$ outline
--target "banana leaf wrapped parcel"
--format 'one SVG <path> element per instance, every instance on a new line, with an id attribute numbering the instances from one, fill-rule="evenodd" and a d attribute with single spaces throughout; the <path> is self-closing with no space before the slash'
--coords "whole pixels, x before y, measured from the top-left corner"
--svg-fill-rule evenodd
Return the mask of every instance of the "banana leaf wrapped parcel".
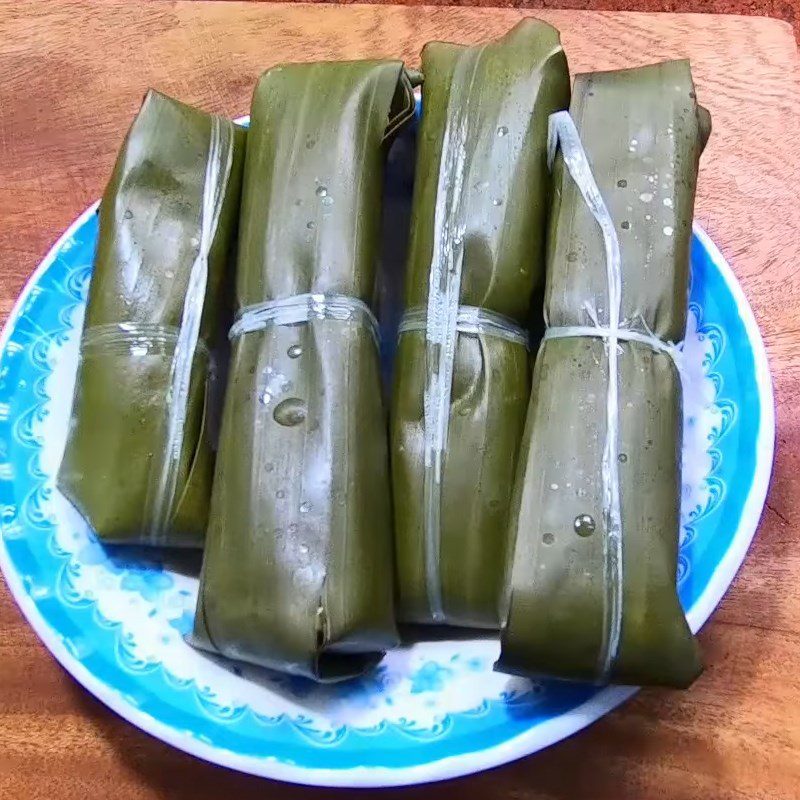
<path id="1" fill-rule="evenodd" d="M 690 239 L 699 159 L 711 129 L 707 111 L 697 105 L 689 63 L 674 61 L 636 69 L 576 76 L 570 112 L 553 116 L 551 146 L 561 145 L 554 172 L 555 188 L 549 240 L 545 315 L 548 327 L 537 359 L 513 502 L 511 528 L 516 542 L 510 581 L 510 606 L 497 667 L 505 671 L 577 680 L 686 687 L 702 670 L 699 648 L 686 621 L 676 590 L 681 484 L 682 396 L 677 343 L 683 338 L 686 321 Z"/>
<path id="2" fill-rule="evenodd" d="M 376 323 L 369 305 L 374 293 L 385 153 L 389 139 L 415 112 L 410 80 L 399 60 L 287 64 L 268 70 L 261 78 L 253 98 L 240 225 L 236 298 L 239 311 L 231 333 L 232 355 L 195 624 L 190 640 L 198 648 L 325 682 L 358 674 L 397 642 L 393 603 L 390 489 L 385 414 L 382 399 Z"/>
<path id="3" fill-rule="evenodd" d="M 99 207 L 99 237 L 84 324 L 69 434 L 58 477 L 58 485 L 106 543 L 202 547 L 213 475 L 213 445 L 209 434 L 210 350 L 216 340 L 225 282 L 232 274 L 228 267 L 229 248 L 235 236 L 246 133 L 228 120 L 202 112 L 151 90 L 128 133 Z"/>
<path id="4" fill-rule="evenodd" d="M 546 163 L 547 120 L 552 112 L 568 107 L 569 71 L 556 29 L 529 18 L 496 41 L 473 47 L 433 42 L 422 50 L 423 100 L 406 283 L 406 306 L 396 360 L 391 433 L 399 618 L 406 623 L 498 628 L 507 552 L 506 525 L 516 459 L 529 392 L 527 328 L 532 293 L 543 284 L 545 219 L 549 207 L 550 179 Z"/>

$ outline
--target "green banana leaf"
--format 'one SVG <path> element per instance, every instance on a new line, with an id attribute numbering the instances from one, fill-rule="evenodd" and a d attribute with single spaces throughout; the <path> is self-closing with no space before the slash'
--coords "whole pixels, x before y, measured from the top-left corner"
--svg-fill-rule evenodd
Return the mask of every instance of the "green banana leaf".
<path id="1" fill-rule="evenodd" d="M 602 479 L 610 369 L 606 342 L 585 335 L 546 339 L 538 353 L 513 502 L 511 528 L 516 541 L 510 580 L 510 607 L 497 668 L 508 672 L 603 682 L 687 687 L 702 670 L 699 649 L 688 627 L 676 591 L 681 479 L 682 398 L 679 372 L 669 352 L 639 341 L 619 341 L 616 459 L 619 474 L 621 559 L 609 556 L 615 549 Z M 699 158 L 711 128 L 707 111 L 697 106 L 688 61 L 676 61 L 635 69 L 576 77 L 570 110 L 619 240 L 621 259 L 621 325 L 666 342 L 679 342 L 686 324 L 690 237 Z M 559 155 L 554 171 L 555 189 L 549 239 L 545 318 L 552 327 L 609 325 L 610 305 L 603 234 Z"/>
<path id="2" fill-rule="evenodd" d="M 566 107 L 569 101 L 569 73 L 557 30 L 542 22 L 527 18 L 499 40 L 472 47 L 429 42 L 422 52 L 423 110 L 419 139 L 406 291 L 406 307 L 426 309 L 434 250 L 449 250 L 461 259 L 460 304 L 496 311 L 523 328 L 527 324 L 533 292 L 543 284 L 545 219 L 549 207 L 550 181 L 546 163 L 548 114 Z M 398 347 L 392 409 L 391 446 L 399 607 L 399 619 L 408 623 L 498 628 L 507 552 L 507 519 L 515 464 L 529 392 L 530 379 L 526 346 L 481 332 L 457 334 L 441 488 L 438 530 L 426 524 L 425 489 L 425 391 L 427 371 L 435 354 L 422 331 L 403 332 Z M 438 214 L 437 209 L 447 201 L 457 214 Z M 462 166 L 444 174 L 460 158 Z"/>
<path id="3" fill-rule="evenodd" d="M 234 338 L 197 612 L 191 642 L 198 647 L 239 659 L 324 681 L 344 678 L 360 673 L 397 642 L 393 605 L 390 492 L 385 414 L 382 402 L 378 351 L 373 333 L 361 314 L 332 319 L 314 314 L 310 320 L 293 325 L 275 324 Z M 346 295 L 367 303 L 374 293 L 385 151 L 388 138 L 415 113 L 412 87 L 400 61 L 374 61 L 292 64 L 272 68 L 261 77 L 253 99 L 241 214 L 236 298 L 239 308 L 309 293 Z"/>
<path id="4" fill-rule="evenodd" d="M 209 434 L 209 349 L 215 344 L 225 282 L 233 283 L 227 255 L 235 234 L 246 133 L 230 123 L 150 90 L 125 139 L 99 208 L 99 239 L 90 287 L 68 440 L 58 476 L 58 487 L 77 507 L 105 543 L 202 547 L 213 475 L 213 449 Z M 208 283 L 183 415 L 172 404 L 171 381 L 189 281 L 195 262 L 204 256 Z M 170 437 L 170 411 L 181 418 L 175 421 L 183 436 Z M 171 459 L 169 440 L 178 448 Z M 214 199 L 213 210 L 203 208 Z"/>

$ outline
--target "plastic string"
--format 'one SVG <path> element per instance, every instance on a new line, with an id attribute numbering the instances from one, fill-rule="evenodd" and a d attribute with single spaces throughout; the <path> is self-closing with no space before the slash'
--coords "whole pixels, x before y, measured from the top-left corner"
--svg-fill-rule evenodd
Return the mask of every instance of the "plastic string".
<path id="1" fill-rule="evenodd" d="M 424 471 L 423 486 L 425 574 L 429 608 L 434 622 L 444 622 L 440 562 L 442 475 L 449 425 L 449 413 L 457 336 L 457 328 L 464 248 L 465 221 L 463 217 L 463 191 L 467 162 L 467 108 L 484 47 L 466 53 L 457 63 L 451 84 L 447 123 L 444 129 L 434 212 L 434 232 L 426 318 L 426 377 L 423 402 L 424 410 Z"/>
<path id="2" fill-rule="evenodd" d="M 483 334 L 499 338 L 529 348 L 529 337 L 526 331 L 509 318 L 501 314 L 483 308 L 461 305 L 457 309 L 456 329 L 458 333 L 477 334 Z M 398 331 L 399 334 L 415 331 L 427 331 L 427 314 L 424 308 L 419 307 L 407 310 L 401 320 Z"/>
<path id="3" fill-rule="evenodd" d="M 659 352 L 663 352 L 671 357 L 681 372 L 683 367 L 681 346 L 668 342 L 663 341 L 652 335 L 625 328 L 619 328 L 617 332 L 617 340 L 622 341 L 637 342 L 646 345 Z M 607 338 L 609 329 L 601 326 L 561 326 L 546 329 L 542 340 L 576 337 L 588 337 Z"/>
<path id="4" fill-rule="evenodd" d="M 424 468 L 423 501 L 425 509 L 425 547 L 426 583 L 429 605 L 434 622 L 443 622 L 444 616 L 439 558 L 440 546 L 441 491 L 444 454 L 447 440 L 457 332 L 456 328 L 462 273 L 464 224 L 460 214 L 461 194 L 466 158 L 466 124 L 462 117 L 452 127 L 448 122 L 444 134 L 435 208 L 433 255 L 429 276 L 426 335 L 426 383 L 424 393 Z"/>
<path id="5" fill-rule="evenodd" d="M 379 330 L 378 323 L 370 307 L 358 298 L 340 294 L 322 294 L 306 293 L 268 301 L 244 307 L 239 312 L 228 334 L 231 341 L 245 334 L 265 329 L 273 325 L 281 326 L 302 324 L 314 319 L 330 319 L 343 321 L 358 320 L 366 325 L 377 345 L 379 341 Z"/>
<path id="6" fill-rule="evenodd" d="M 623 551 L 618 456 L 619 411 L 618 402 L 618 345 L 621 335 L 619 320 L 621 307 L 621 254 L 614 223 L 595 181 L 576 127 L 568 112 L 562 111 L 550 115 L 548 126 L 548 166 L 552 170 L 556 149 L 560 146 L 564 164 L 601 229 L 604 241 L 608 292 L 609 322 L 605 329 L 597 325 L 591 329 L 591 335 L 603 337 L 609 365 L 606 411 L 606 433 L 601 466 L 604 520 L 606 529 L 604 544 L 604 581 L 606 589 L 606 602 L 604 606 L 605 637 L 598 659 L 599 680 L 605 681 L 609 676 L 619 649 L 622 619 Z"/>
<path id="7" fill-rule="evenodd" d="M 166 531 L 176 492 L 179 462 L 183 444 L 185 419 L 193 361 L 198 346 L 200 326 L 207 287 L 209 254 L 214 241 L 233 159 L 234 124 L 215 115 L 211 121 L 210 138 L 203 189 L 198 250 L 190 272 L 181 320 L 170 369 L 169 388 L 167 398 L 166 441 L 163 461 L 160 469 L 151 471 L 148 503 L 152 503 L 150 538 L 157 542 Z"/>
<path id="8" fill-rule="evenodd" d="M 157 324 L 130 322 L 95 325 L 87 328 L 83 332 L 81 343 L 81 357 L 89 357 L 95 355 L 122 355 L 143 356 L 153 353 L 172 352 L 178 342 L 179 328 Z M 195 349 L 195 353 L 210 359 L 210 353 L 204 340 L 199 338 Z"/>

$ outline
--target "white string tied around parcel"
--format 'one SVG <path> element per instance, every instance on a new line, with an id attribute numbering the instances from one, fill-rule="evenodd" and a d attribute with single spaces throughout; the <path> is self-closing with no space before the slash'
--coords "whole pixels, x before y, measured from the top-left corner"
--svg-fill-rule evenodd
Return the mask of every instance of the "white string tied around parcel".
<path id="1" fill-rule="evenodd" d="M 529 336 L 527 332 L 508 317 L 485 308 L 465 305 L 460 305 L 457 310 L 456 329 L 458 333 L 492 336 L 516 344 L 529 348 Z M 398 334 L 416 331 L 424 333 L 427 329 L 427 313 L 425 308 L 415 306 L 404 313 L 398 328 Z"/>
<path id="2" fill-rule="evenodd" d="M 176 493 L 180 457 L 183 446 L 185 421 L 193 362 L 198 347 L 199 335 L 208 279 L 208 264 L 210 251 L 215 237 L 233 161 L 234 135 L 234 123 L 214 115 L 211 121 L 210 138 L 203 189 L 198 250 L 191 268 L 183 308 L 182 316 L 171 361 L 166 408 L 166 439 L 162 462 L 157 469 L 151 470 L 146 503 L 147 508 L 152 508 L 150 534 L 151 540 L 158 542 L 167 530 Z"/>
<path id="3" fill-rule="evenodd" d="M 376 344 L 380 343 L 378 322 L 369 306 L 359 298 L 337 293 L 303 293 L 247 306 L 240 310 L 234 323 L 229 331 L 228 338 L 232 341 L 240 336 L 272 326 L 286 326 L 306 323 L 314 319 L 329 319 L 342 321 L 359 320 L 365 324 Z"/>

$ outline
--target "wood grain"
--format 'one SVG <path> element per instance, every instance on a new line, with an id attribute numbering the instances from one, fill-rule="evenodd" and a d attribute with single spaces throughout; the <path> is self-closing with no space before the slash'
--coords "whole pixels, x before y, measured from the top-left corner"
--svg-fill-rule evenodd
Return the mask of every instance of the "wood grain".
<path id="1" fill-rule="evenodd" d="M 702 635 L 708 671 L 688 693 L 646 691 L 587 731 L 546 752 L 492 772 L 438 786 L 387 792 L 386 796 L 457 798 L 467 791 L 473 798 L 640 800 L 726 800 L 730 798 L 795 798 L 800 796 L 800 522 L 794 506 L 800 494 L 800 421 L 794 400 L 800 393 L 800 149 L 798 55 L 789 25 L 759 18 L 546 11 L 538 14 L 561 29 L 573 71 L 621 67 L 688 55 L 692 60 L 700 100 L 711 109 L 715 130 L 703 161 L 697 215 L 732 264 L 750 300 L 765 337 L 775 381 L 778 429 L 776 468 L 768 503 L 756 541 L 733 587 Z M 4 318 L 32 270 L 61 231 L 100 194 L 120 142 L 145 89 L 151 85 L 210 110 L 233 114 L 246 113 L 255 77 L 279 60 L 394 55 L 416 64 L 422 43 L 435 37 L 470 42 L 505 32 L 522 14 L 511 9 L 285 6 L 235 3 L 3 2 L 0 8 L 0 314 Z M 230 773 L 184 756 L 121 721 L 72 681 L 45 651 L 0 584 L 0 797 L 16 800 L 97 798 L 195 800 L 220 796 L 306 798 L 343 794 L 278 785 Z"/>
<path id="2" fill-rule="evenodd" d="M 395 4 L 411 6 L 452 6 L 507 7 L 525 11 L 535 15 L 542 9 L 547 8 L 601 11 L 672 12 L 764 16 L 783 20 L 794 26 L 795 34 L 800 34 L 800 0 L 399 0 L 393 0 Z M 360 3 L 367 0 L 299 0 L 299 2 L 325 2 L 341 4 Z M 391 0 L 369 0 L 373 2 L 392 4 Z M 275 2 L 279 0 L 249 0 L 253 2 Z"/>

